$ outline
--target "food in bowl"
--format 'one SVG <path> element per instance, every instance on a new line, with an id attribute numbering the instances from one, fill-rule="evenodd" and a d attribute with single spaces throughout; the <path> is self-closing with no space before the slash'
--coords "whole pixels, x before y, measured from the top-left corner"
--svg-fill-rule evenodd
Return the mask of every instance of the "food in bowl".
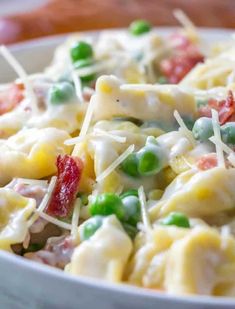
<path id="1" fill-rule="evenodd" d="M 175 31 L 169 36 L 163 36 L 146 21 L 141 20 L 133 23 L 128 30 L 74 35 L 56 50 L 52 64 L 41 73 L 28 75 L 6 47 L 1 47 L 0 52 L 20 76 L 15 81 L 0 87 L 0 144 L 1 152 L 0 171 L 1 197 L 0 220 L 0 248 L 32 260 L 59 268 L 72 275 L 92 277 L 118 283 L 122 282 L 173 294 L 202 294 L 220 296 L 235 296 L 234 182 L 235 172 L 235 119 L 233 39 L 223 44 L 202 42 L 198 33 L 189 21 L 183 29 Z"/>

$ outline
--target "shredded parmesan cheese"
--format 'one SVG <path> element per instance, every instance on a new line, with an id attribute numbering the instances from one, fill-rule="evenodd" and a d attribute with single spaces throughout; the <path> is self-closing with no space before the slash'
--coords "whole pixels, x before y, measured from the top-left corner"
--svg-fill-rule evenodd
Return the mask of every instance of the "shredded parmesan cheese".
<path id="1" fill-rule="evenodd" d="M 92 117 L 94 110 L 96 101 L 95 101 L 92 97 L 88 106 L 87 110 L 82 126 L 80 133 L 78 137 L 78 142 L 85 137 L 88 131 L 92 118 Z M 77 151 L 77 147 L 75 145 L 73 152 L 71 154 L 76 156 Z"/>
<path id="2" fill-rule="evenodd" d="M 6 47 L 2 45 L 1 47 L 0 45 L 0 51 L 2 55 L 9 64 L 18 75 L 24 84 L 26 91 L 26 93 L 31 103 L 32 110 L 37 111 L 37 99 L 35 95 L 34 91 L 30 82 L 28 76 L 23 68 L 20 64 L 16 59 Z"/>
<path id="3" fill-rule="evenodd" d="M 56 176 L 53 176 L 51 179 L 50 183 L 49 183 L 47 191 L 42 200 L 38 208 L 35 212 L 34 214 L 29 220 L 27 224 L 29 228 L 38 218 L 39 216 L 39 213 L 43 212 L 47 205 L 50 199 L 52 194 L 55 187 L 56 182 L 57 178 Z"/>
<path id="4" fill-rule="evenodd" d="M 76 94 L 78 99 L 79 99 L 79 100 L 81 104 L 84 100 L 82 90 L 82 86 L 81 81 L 77 74 L 75 74 L 77 73 L 73 71 L 72 74 L 72 76 L 75 87 Z"/>
<path id="5" fill-rule="evenodd" d="M 235 167 L 235 154 L 231 148 L 224 143 L 222 142 L 223 141 L 218 139 L 214 136 L 208 139 L 216 145 L 219 145 L 221 148 L 228 156 L 227 158 L 230 163 Z"/>
<path id="6" fill-rule="evenodd" d="M 108 176 L 111 173 L 133 152 L 135 147 L 134 145 L 130 145 L 113 163 L 106 169 L 96 178 L 97 183 L 98 182 L 102 180 Z"/>
<path id="7" fill-rule="evenodd" d="M 115 59 L 111 59 L 109 60 L 101 61 L 93 64 L 86 67 L 84 67 L 76 69 L 76 73 L 81 77 L 83 77 L 99 72 L 104 71 L 110 68 L 112 68 L 117 65 L 117 60 Z"/>
<path id="8" fill-rule="evenodd" d="M 235 154 L 234 153 L 230 153 L 228 157 L 227 156 L 228 161 L 232 164 L 233 167 L 235 167 Z"/>
<path id="9" fill-rule="evenodd" d="M 174 17 L 178 20 L 180 24 L 184 27 L 197 35 L 197 31 L 195 25 L 193 23 L 185 13 L 180 9 L 174 9 L 173 12 Z"/>
<path id="10" fill-rule="evenodd" d="M 46 207 L 49 201 L 54 190 L 56 184 L 57 178 L 58 177 L 54 176 L 51 179 L 51 180 L 49 184 L 47 192 L 44 197 L 42 201 L 37 210 L 43 212 Z"/>
<path id="11" fill-rule="evenodd" d="M 150 231 L 152 228 L 149 217 L 148 212 L 146 205 L 146 199 L 143 186 L 141 186 L 138 190 L 138 194 L 140 202 L 141 208 L 142 219 L 144 226 L 146 230 L 146 231 Z"/>
<path id="12" fill-rule="evenodd" d="M 36 210 L 36 213 L 41 217 L 47 221 L 60 227 L 64 229 L 70 230 L 72 229 L 72 225 L 57 219 L 43 212 L 38 212 L 40 211 Z"/>
<path id="13" fill-rule="evenodd" d="M 78 231 L 78 225 L 80 213 L 81 205 L 81 199 L 79 198 L 77 198 L 75 203 L 74 208 L 72 219 L 72 220 L 71 237 L 76 238 Z"/>
<path id="14" fill-rule="evenodd" d="M 117 142 L 121 143 L 125 143 L 126 141 L 126 137 L 124 137 L 112 134 L 112 133 L 104 131 L 104 130 L 97 128 L 95 128 L 94 131 L 95 134 L 98 135 L 105 136 L 111 139 L 112 139 Z"/>
<path id="15" fill-rule="evenodd" d="M 213 136 L 208 139 L 216 145 L 216 144 L 220 144 L 219 145 L 225 153 L 229 155 L 229 154 L 233 154 L 233 150 L 223 142 L 221 141 L 223 140 L 219 140 L 214 136 Z"/>
<path id="16" fill-rule="evenodd" d="M 220 127 L 219 122 L 218 113 L 216 110 L 212 109 L 212 122 L 214 134 L 216 140 L 220 142 L 218 143 L 216 141 L 215 145 L 217 157 L 218 162 L 218 166 L 223 167 L 225 167 L 225 162 L 223 153 L 223 149 L 221 147 L 220 143 L 221 141 L 222 142 L 221 138 Z"/>
<path id="17" fill-rule="evenodd" d="M 48 181 L 46 180 L 28 179 L 29 178 L 14 178 L 18 181 L 22 182 L 24 184 L 29 185 L 33 185 L 46 186 L 48 183 Z"/>
<path id="18" fill-rule="evenodd" d="M 120 85 L 120 89 L 122 90 L 139 91 L 151 91 L 158 90 L 161 86 L 161 88 L 165 86 L 166 85 L 160 85 L 144 84 L 122 84 L 124 85 Z M 174 88 L 174 85 L 173 86 Z"/>
<path id="19" fill-rule="evenodd" d="M 182 132 L 194 147 L 195 144 L 195 140 L 194 140 L 192 132 L 188 129 L 179 113 L 175 109 L 174 114 L 174 116 L 179 125 Z"/>

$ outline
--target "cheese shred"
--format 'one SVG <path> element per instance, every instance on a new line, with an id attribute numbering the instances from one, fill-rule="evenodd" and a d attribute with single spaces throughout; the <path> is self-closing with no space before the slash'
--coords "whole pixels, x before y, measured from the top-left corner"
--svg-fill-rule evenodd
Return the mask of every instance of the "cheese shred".
<path id="1" fill-rule="evenodd" d="M 71 236 L 74 238 L 76 238 L 78 231 L 78 226 L 80 213 L 81 205 L 81 199 L 79 198 L 77 198 L 75 202 L 74 209 L 73 213 L 72 220 Z"/>
<path id="2" fill-rule="evenodd" d="M 21 65 L 12 54 L 6 47 L 7 46 L 2 45 L 1 47 L 0 45 L 0 52 L 5 59 L 21 79 L 25 87 L 28 98 L 32 104 L 31 105 L 33 111 L 36 112 L 38 108 L 37 107 L 37 99 L 34 92 L 33 88 L 27 74 L 24 69 Z"/>
<path id="3" fill-rule="evenodd" d="M 174 116 L 179 125 L 181 130 L 182 130 L 182 132 L 185 136 L 190 142 L 193 146 L 196 144 L 192 133 L 187 127 L 184 122 L 182 118 L 177 110 L 174 111 Z"/>
<path id="4" fill-rule="evenodd" d="M 78 143 L 85 138 L 91 123 L 96 101 L 95 100 L 91 98 L 90 102 L 88 105 L 88 106 L 84 120 L 82 126 L 79 136 L 72 139 L 66 141 L 65 144 L 69 145 Z M 73 151 L 72 154 L 72 155 L 76 156 L 78 148 L 76 144 Z"/>
<path id="5" fill-rule="evenodd" d="M 217 157 L 218 162 L 218 166 L 221 167 L 225 167 L 225 162 L 224 157 L 223 150 L 220 144 L 222 143 L 220 129 L 218 113 L 216 110 L 212 109 L 212 122 L 214 134 L 215 139 L 220 143 L 217 143 L 216 141 L 215 145 Z"/>
<path id="6" fill-rule="evenodd" d="M 111 133 L 112 132 L 107 132 L 101 129 L 97 128 L 95 128 L 94 131 L 95 135 L 98 135 L 107 137 L 114 140 L 115 141 L 121 143 L 125 143 L 126 141 L 126 137 L 119 136 Z"/>
<path id="7" fill-rule="evenodd" d="M 148 211 L 146 205 L 146 199 L 143 186 L 141 186 L 138 190 L 138 194 L 140 202 L 141 208 L 142 219 L 144 226 L 146 230 L 146 231 L 150 231 L 152 228 L 148 213 Z"/>
<path id="8" fill-rule="evenodd" d="M 74 70 L 72 73 L 72 76 L 75 87 L 76 95 L 80 102 L 81 104 L 84 100 L 82 90 L 82 86 L 80 78 L 78 76 Z"/>
<path id="9" fill-rule="evenodd" d="M 29 220 L 27 224 L 29 229 L 29 227 L 38 219 L 39 215 L 40 217 L 39 213 L 42 213 L 47 206 L 53 192 L 56 184 L 57 178 L 56 176 L 53 176 L 48 186 L 47 191 L 42 200 L 39 206 L 32 217 Z"/>
<path id="10" fill-rule="evenodd" d="M 97 183 L 98 182 L 102 180 L 108 176 L 111 173 L 133 152 L 135 147 L 134 145 L 130 145 L 113 163 L 106 169 L 96 178 Z"/>

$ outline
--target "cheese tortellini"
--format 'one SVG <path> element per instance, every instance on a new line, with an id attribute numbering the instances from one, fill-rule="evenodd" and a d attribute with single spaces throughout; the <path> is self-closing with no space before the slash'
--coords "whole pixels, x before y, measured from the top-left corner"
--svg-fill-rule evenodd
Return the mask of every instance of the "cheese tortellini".
<path id="1" fill-rule="evenodd" d="M 50 175 L 56 172 L 56 157 L 60 154 L 65 154 L 70 152 L 70 147 L 64 145 L 64 141 L 69 138 L 69 135 L 64 131 L 53 128 L 48 128 L 44 129 L 26 129 L 19 132 L 6 140 L 0 140 L 0 184 L 3 185 L 7 184 L 11 179 L 15 177 L 34 178 L 39 179 Z"/>
<path id="2" fill-rule="evenodd" d="M 0 249 L 11 250 L 11 245 L 22 243 L 27 235 L 28 231 L 27 221 L 34 211 L 36 207 L 36 203 L 34 199 L 29 199 L 24 197 L 10 189 L 4 188 L 0 188 Z"/>
<path id="3" fill-rule="evenodd" d="M 100 229 L 89 240 L 82 243 L 76 248 L 71 259 L 71 263 L 67 267 L 67 271 L 75 275 L 90 276 L 115 282 L 119 282 L 122 280 L 124 269 L 132 250 L 132 242 L 123 229 L 121 225 L 114 215 L 105 219 Z"/>
<path id="4" fill-rule="evenodd" d="M 160 201 L 150 210 L 150 214 L 153 220 L 165 216 L 171 212 L 176 211 L 181 211 L 192 217 L 204 218 L 217 215 L 222 212 L 230 210 L 234 208 L 235 198 L 235 192 L 233 184 L 233 180 L 235 179 L 235 168 L 228 169 L 220 167 L 216 167 L 205 171 L 190 170 L 183 173 L 176 177 L 174 181 L 167 187 Z"/>
<path id="5" fill-rule="evenodd" d="M 94 114 L 95 120 L 106 119 L 110 119 L 115 116 L 120 116 L 133 117 L 145 120 L 162 120 L 162 121 L 170 124 L 173 120 L 173 112 L 176 108 L 183 115 L 187 115 L 194 118 L 197 114 L 194 96 L 188 91 L 186 89 L 180 88 L 174 85 L 159 85 L 155 88 L 150 86 L 149 90 L 135 89 L 122 88 L 122 84 L 120 80 L 114 76 L 102 76 L 97 80 L 96 89 L 96 93 L 93 97 L 94 102 L 92 102 L 95 106 Z"/>
<path id="6" fill-rule="evenodd" d="M 136 252 L 130 263 L 127 275 L 127 280 L 132 283 L 150 288 L 154 288 L 176 294 L 195 294 L 216 295 L 223 293 L 230 296 L 234 296 L 235 281 L 234 277 L 235 273 L 235 250 L 234 252 L 235 241 L 233 237 L 229 236 L 224 236 L 214 229 L 206 226 L 199 226 L 192 229 L 185 229 L 174 227 L 167 227 L 155 226 L 148 236 L 141 240 L 136 240 Z"/>

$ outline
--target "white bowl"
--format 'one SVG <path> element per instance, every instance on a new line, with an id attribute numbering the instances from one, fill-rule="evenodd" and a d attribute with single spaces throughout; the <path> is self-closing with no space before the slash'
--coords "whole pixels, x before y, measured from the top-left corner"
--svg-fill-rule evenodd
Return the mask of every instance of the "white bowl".
<path id="1" fill-rule="evenodd" d="M 200 296 L 182 296 L 178 297 L 164 294 L 157 291 L 139 288 L 122 284 L 112 284 L 90 278 L 73 277 L 66 274 L 59 270 L 33 262 L 6 252 L 0 251 L 0 309 L 32 309 L 36 308 L 77 309 L 152 309 L 220 309 L 235 308 L 235 299 Z M 24 67 L 28 73 L 32 73 L 42 70 L 45 66 L 49 64 L 52 57 L 54 48 L 64 40 L 66 36 L 56 36 L 43 39 L 30 41 L 26 43 L 16 44 L 11 47 L 12 51 Z M 202 29 L 201 32 L 204 39 L 208 41 L 225 40 L 229 37 L 231 31 L 220 29 Z M 15 74 L 2 58 L 0 58 L 0 83 L 10 81 L 15 78 Z M 158 28 L 157 31 L 167 34 L 172 31 L 172 28 Z"/>

